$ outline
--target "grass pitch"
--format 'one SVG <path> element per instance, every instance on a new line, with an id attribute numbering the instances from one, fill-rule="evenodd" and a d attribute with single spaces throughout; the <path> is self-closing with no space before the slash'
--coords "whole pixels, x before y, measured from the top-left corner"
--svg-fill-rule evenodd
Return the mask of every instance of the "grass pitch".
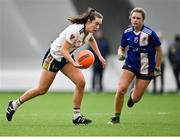
<path id="1" fill-rule="evenodd" d="M 89 125 L 83 125 L 77 126 L 73 125 L 71 120 L 72 114 L 72 105 L 73 93 L 63 93 L 59 92 L 55 93 L 50 92 L 43 96 L 38 97 L 29 101 L 25 103 L 18 109 L 13 118 L 12 122 L 8 122 L 5 117 L 6 109 L 8 101 L 9 100 L 18 98 L 22 93 L 14 93 L 0 92 L 0 136 L 180 136 L 180 96 L 176 94 L 160 95 L 155 95 L 148 93 L 145 94 L 140 102 L 136 104 L 133 108 L 128 108 L 126 104 L 128 97 L 126 95 L 123 110 L 121 117 L 121 124 L 115 125 L 108 125 L 107 123 L 111 116 L 113 116 L 113 109 L 114 93 L 103 93 L 101 94 L 85 93 L 84 99 L 82 104 L 81 111 L 84 115 L 93 120 L 93 123 Z"/>

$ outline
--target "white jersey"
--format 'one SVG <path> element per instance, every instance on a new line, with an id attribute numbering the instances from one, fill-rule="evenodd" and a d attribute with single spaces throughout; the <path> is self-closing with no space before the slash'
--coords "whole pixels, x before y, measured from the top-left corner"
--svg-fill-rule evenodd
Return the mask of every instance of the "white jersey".
<path id="1" fill-rule="evenodd" d="M 63 56 L 60 51 L 60 49 L 63 43 L 66 41 L 71 44 L 71 48 L 69 49 L 69 53 L 71 53 L 76 49 L 83 45 L 89 41 L 93 34 L 91 33 L 89 33 L 86 37 L 85 34 L 84 29 L 85 29 L 83 24 L 73 24 L 71 25 L 70 25 L 59 34 L 59 38 L 58 36 L 55 41 L 54 40 L 52 44 L 51 45 L 51 49 L 50 47 L 51 51 L 50 52 L 51 54 L 56 60 L 61 61 L 61 60 L 63 57 Z"/>

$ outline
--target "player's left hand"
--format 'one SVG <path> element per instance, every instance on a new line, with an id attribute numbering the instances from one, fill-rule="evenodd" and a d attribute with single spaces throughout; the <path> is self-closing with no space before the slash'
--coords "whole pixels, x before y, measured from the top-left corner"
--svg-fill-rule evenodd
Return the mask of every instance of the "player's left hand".
<path id="1" fill-rule="evenodd" d="M 103 67 L 104 69 L 106 65 L 106 61 L 102 56 L 98 59 L 101 61 Z"/>
<path id="2" fill-rule="evenodd" d="M 81 65 L 77 62 L 74 62 L 73 66 L 77 68 L 83 69 L 83 65 Z"/>
<path id="3" fill-rule="evenodd" d="M 155 67 L 154 72 L 154 76 L 157 77 L 161 75 L 161 69 L 157 67 Z"/>

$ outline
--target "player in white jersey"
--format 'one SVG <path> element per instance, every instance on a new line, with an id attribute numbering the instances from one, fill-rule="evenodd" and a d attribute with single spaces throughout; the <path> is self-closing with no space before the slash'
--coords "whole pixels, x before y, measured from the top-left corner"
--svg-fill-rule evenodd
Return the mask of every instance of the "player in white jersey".
<path id="1" fill-rule="evenodd" d="M 73 24 L 69 26 L 64 30 L 64 31 L 60 33 L 59 37 L 54 41 L 53 42 L 51 45 L 51 49 L 50 52 L 51 54 L 56 60 L 61 61 L 62 57 L 64 57 L 62 53 L 61 54 L 60 50 L 64 42 L 67 41 L 70 45 L 71 43 L 71 47 L 68 50 L 69 53 L 71 53 L 76 49 L 86 43 L 93 37 L 93 33 L 91 32 L 90 32 L 86 34 L 85 33 L 84 28 L 85 30 L 84 26 L 85 28 L 84 24 Z"/>
<path id="2" fill-rule="evenodd" d="M 131 93 L 127 104 L 128 107 L 131 107 L 141 99 L 145 91 L 151 80 L 155 77 L 160 75 L 160 69 L 162 54 L 161 43 L 158 37 L 155 32 L 151 29 L 144 25 L 145 16 L 146 16 L 144 9 L 140 8 L 135 8 L 131 11 L 130 15 L 131 23 L 131 27 L 125 30 L 124 34 L 122 35 L 121 44 L 118 50 L 118 54 L 119 60 L 124 60 L 125 58 L 125 61 L 119 81 L 118 86 L 115 97 L 114 104 L 114 108 L 115 114 L 108 123 L 111 124 L 115 124 L 120 123 L 120 116 L 122 109 L 124 101 L 124 96 L 130 84 L 133 80 L 135 77 L 135 81 L 134 88 L 131 89 Z M 128 48 L 126 57 L 124 56 L 125 52 L 127 46 Z"/>
<path id="3" fill-rule="evenodd" d="M 37 96 L 45 94 L 48 90 L 54 79 L 56 75 L 59 70 L 72 81 L 75 85 L 74 97 L 73 102 L 73 117 L 72 122 L 75 124 L 88 124 L 92 122 L 92 120 L 88 119 L 81 115 L 80 108 L 83 97 L 85 85 L 85 79 L 80 69 L 83 66 L 79 64 L 73 58 L 73 51 L 88 42 L 97 55 L 103 66 L 104 67 L 106 63 L 105 59 L 102 56 L 99 50 L 96 42 L 92 34 L 99 28 L 102 23 L 103 17 L 100 13 L 91 8 L 89 8 L 86 12 L 81 15 L 76 17 L 71 17 L 67 19 L 73 24 L 67 27 L 64 31 L 62 31 L 57 39 L 53 41 L 50 47 L 46 53 L 43 60 L 42 67 L 43 67 L 40 78 L 39 83 L 35 87 L 28 90 L 21 96 L 17 100 L 13 100 L 9 102 L 6 115 L 7 121 L 11 121 L 14 113 L 21 104 Z"/>

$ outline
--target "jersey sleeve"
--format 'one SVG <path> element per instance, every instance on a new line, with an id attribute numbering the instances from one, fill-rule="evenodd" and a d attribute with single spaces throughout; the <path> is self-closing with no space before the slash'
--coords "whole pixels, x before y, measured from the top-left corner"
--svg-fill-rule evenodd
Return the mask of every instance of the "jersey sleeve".
<path id="1" fill-rule="evenodd" d="M 78 38 L 79 36 L 80 35 L 78 30 L 76 29 L 68 29 L 65 36 L 65 40 L 71 44 L 73 45 Z"/>
<path id="2" fill-rule="evenodd" d="M 125 34 L 124 32 L 121 39 L 120 46 L 118 47 L 126 48 L 127 44 L 126 32 Z"/>
<path id="3" fill-rule="evenodd" d="M 155 32 L 152 32 L 151 37 L 153 46 L 158 47 L 156 46 L 161 46 L 161 43 L 159 38 Z"/>

